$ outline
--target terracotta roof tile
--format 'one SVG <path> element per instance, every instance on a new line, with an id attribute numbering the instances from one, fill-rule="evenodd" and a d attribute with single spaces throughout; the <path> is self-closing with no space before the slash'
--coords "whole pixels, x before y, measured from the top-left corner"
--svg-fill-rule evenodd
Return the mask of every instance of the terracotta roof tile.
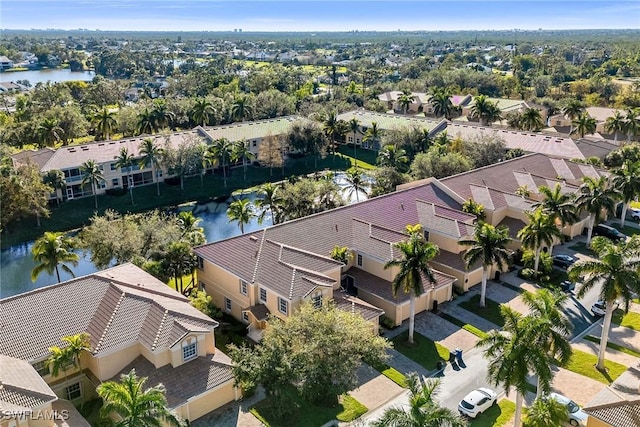
<path id="1" fill-rule="evenodd" d="M 57 397 L 47 384 L 42 378 L 28 362 L 12 357 L 0 355 L 0 410 L 15 411 L 22 411 L 39 407 L 49 402 L 55 401 Z"/>

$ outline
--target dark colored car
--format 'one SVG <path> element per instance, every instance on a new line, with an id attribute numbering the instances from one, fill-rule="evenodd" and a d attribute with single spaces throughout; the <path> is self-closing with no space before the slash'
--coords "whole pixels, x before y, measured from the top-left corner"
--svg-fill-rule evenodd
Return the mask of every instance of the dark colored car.
<path id="1" fill-rule="evenodd" d="M 618 230 L 612 227 L 602 224 L 598 224 L 600 225 L 595 226 L 593 230 L 593 236 L 602 236 L 614 241 L 623 241 L 627 239 L 627 236 Z"/>
<path id="2" fill-rule="evenodd" d="M 576 258 L 569 255 L 559 254 L 558 255 L 554 255 L 552 256 L 553 262 L 553 264 L 566 269 L 573 265 L 577 260 Z"/>
<path id="3" fill-rule="evenodd" d="M 563 292 L 570 293 L 574 291 L 576 286 L 575 283 L 574 283 L 570 281 L 566 280 L 560 283 L 560 288 Z"/>

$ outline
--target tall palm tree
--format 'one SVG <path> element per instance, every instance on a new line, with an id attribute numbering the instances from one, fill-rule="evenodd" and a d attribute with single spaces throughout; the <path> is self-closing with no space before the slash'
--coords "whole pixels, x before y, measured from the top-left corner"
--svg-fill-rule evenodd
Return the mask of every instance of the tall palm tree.
<path id="1" fill-rule="evenodd" d="M 96 132 L 96 139 L 104 138 L 107 142 L 110 138 L 111 134 L 116 127 L 117 123 L 115 112 L 109 111 L 106 107 L 101 110 L 95 113 L 91 118 L 91 122 L 93 125 Z"/>
<path id="2" fill-rule="evenodd" d="M 623 203 L 620 222 L 620 226 L 624 228 L 626 215 L 630 202 L 634 201 L 640 194 L 640 161 L 632 162 L 628 160 L 623 163 L 621 167 L 613 170 L 612 185 L 617 191 Z"/>
<path id="3" fill-rule="evenodd" d="M 505 227 L 495 227 L 489 223 L 480 222 L 476 225 L 473 239 L 461 241 L 460 244 L 469 247 L 463 256 L 467 269 L 480 262 L 483 268 L 480 302 L 480 307 L 485 307 L 485 300 L 487 281 L 489 268 L 497 264 L 498 268 L 502 270 L 508 263 L 509 253 L 505 246 L 511 241 L 509 234 L 509 230 Z"/>
<path id="4" fill-rule="evenodd" d="M 244 198 L 246 199 L 241 199 L 235 200 L 229 204 L 227 211 L 227 215 L 229 219 L 229 222 L 236 221 L 239 227 L 242 235 L 244 232 L 244 225 L 249 223 L 256 215 L 253 204 L 249 201 L 251 200 Z"/>
<path id="5" fill-rule="evenodd" d="M 531 107 L 525 109 L 520 115 L 519 122 L 521 126 L 524 130 L 533 131 L 538 131 L 544 127 L 544 122 L 543 122 L 540 110 L 536 108 Z"/>
<path id="6" fill-rule="evenodd" d="M 404 171 L 409 160 L 408 156 L 406 155 L 406 151 L 402 148 L 400 148 L 393 144 L 389 144 L 382 147 L 378 154 L 377 160 L 378 166 L 385 167 L 389 167 L 395 170 L 400 172 Z"/>
<path id="7" fill-rule="evenodd" d="M 378 149 L 382 135 L 382 130 L 378 128 L 377 122 L 372 122 L 370 127 L 366 131 L 363 138 L 363 142 L 366 142 L 370 148 L 374 149 Z"/>
<path id="8" fill-rule="evenodd" d="M 437 117 L 445 116 L 445 119 L 450 120 L 455 110 L 455 106 L 453 104 L 451 100 L 451 93 L 446 89 L 434 88 L 430 102 Z"/>
<path id="9" fill-rule="evenodd" d="M 630 142 L 632 137 L 637 136 L 640 129 L 640 108 L 628 108 L 625 115 L 624 124 L 624 128 L 626 132 L 627 136 L 627 142 Z"/>
<path id="10" fill-rule="evenodd" d="M 31 273 L 31 279 L 35 282 L 40 274 L 44 271 L 51 275 L 55 272 L 57 277 L 57 282 L 61 281 L 59 270 L 60 268 L 74 277 L 74 273 L 66 263 L 70 263 L 73 266 L 77 266 L 79 257 L 74 251 L 75 245 L 74 240 L 60 232 L 45 232 L 43 236 L 36 241 L 33 246 L 31 251 L 34 259 L 37 263 Z"/>
<path id="11" fill-rule="evenodd" d="M 175 287 L 180 293 L 184 293 L 183 278 L 187 274 L 191 273 L 193 281 L 193 273 L 197 264 L 195 255 L 190 241 L 180 240 L 174 241 L 168 244 L 165 250 L 161 255 L 161 264 L 164 271 L 167 275 L 174 278 Z"/>
<path id="12" fill-rule="evenodd" d="M 581 299 L 588 290 L 595 286 L 600 286 L 599 298 L 606 302 L 606 307 L 600 343 L 597 368 L 604 371 L 605 352 L 614 308 L 614 302 L 618 299 L 622 299 L 627 309 L 633 293 L 640 293 L 640 237 L 634 236 L 630 241 L 614 243 L 603 237 L 596 237 L 592 246 L 599 256 L 595 259 L 584 260 L 576 262 L 569 270 L 569 277 L 573 280 L 579 281 L 583 284 L 578 291 L 576 296 Z"/>
<path id="13" fill-rule="evenodd" d="M 152 134 L 156 129 L 156 118 L 152 110 L 146 107 L 137 115 L 137 134 Z"/>
<path id="14" fill-rule="evenodd" d="M 258 221 L 261 225 L 264 220 L 267 210 L 271 215 L 273 225 L 278 224 L 278 204 L 280 200 L 278 189 L 281 187 L 269 182 L 260 186 L 258 193 L 258 197 L 256 200 L 257 207 L 262 211 L 258 217 Z"/>
<path id="15" fill-rule="evenodd" d="M 562 239 L 562 235 L 555 223 L 555 218 L 543 212 L 539 207 L 532 212 L 525 212 L 529 223 L 519 231 L 517 235 L 518 239 L 522 242 L 522 246 L 535 252 L 534 271 L 538 271 L 541 249 L 546 245 L 549 249 L 550 254 L 554 242 L 554 238 Z"/>
<path id="16" fill-rule="evenodd" d="M 181 230 L 181 240 L 185 240 L 191 244 L 191 246 L 196 246 L 205 243 L 204 229 L 200 225 L 201 219 L 197 217 L 190 211 L 183 211 L 178 214 L 178 223 Z"/>
<path id="17" fill-rule="evenodd" d="M 360 169 L 356 167 L 352 167 L 346 171 L 345 179 L 346 185 L 345 189 L 348 190 L 349 197 L 351 197 L 355 191 L 356 197 L 356 202 L 359 202 L 359 193 L 368 194 L 367 190 L 369 187 L 369 182 L 365 179 L 366 177 Z"/>
<path id="18" fill-rule="evenodd" d="M 105 179 L 99 166 L 94 160 L 91 159 L 84 162 L 80 167 L 80 171 L 83 176 L 81 183 L 82 187 L 87 183 L 91 185 L 92 190 L 94 197 L 95 209 L 99 208 L 98 207 L 97 200 L 97 187 L 100 182 L 104 182 Z"/>
<path id="19" fill-rule="evenodd" d="M 555 427 L 565 425 L 569 422 L 569 416 L 568 407 L 564 404 L 555 399 L 542 397 L 536 399 L 530 407 L 528 408 L 523 425 L 526 427 Z"/>
<path id="20" fill-rule="evenodd" d="M 56 194 L 56 201 L 58 206 L 60 206 L 60 199 L 59 195 L 58 190 L 64 191 L 66 184 L 66 180 L 64 174 L 61 170 L 48 170 L 43 177 L 43 182 L 51 186 L 55 190 Z"/>
<path id="21" fill-rule="evenodd" d="M 105 401 L 101 412 L 104 416 L 115 412 L 123 420 L 116 424 L 120 427 L 155 427 L 162 425 L 161 421 L 169 425 L 180 427 L 184 425 L 180 418 L 168 409 L 165 394 L 165 389 L 162 383 L 150 388 L 145 388 L 146 377 L 138 378 L 133 368 L 128 374 L 122 374 L 120 382 L 112 381 L 105 381 L 97 387 L 97 394 Z"/>
<path id="22" fill-rule="evenodd" d="M 194 104 L 190 110 L 189 115 L 193 123 L 197 124 L 195 125 L 206 126 L 210 122 L 212 117 L 215 115 L 216 111 L 212 103 L 206 99 L 200 98 L 195 100 Z"/>
<path id="23" fill-rule="evenodd" d="M 359 120 L 355 117 L 354 117 L 348 122 L 348 126 L 349 130 L 353 133 L 354 156 L 354 166 L 357 166 L 357 147 L 356 140 L 358 131 L 359 132 L 360 128 L 360 124 Z"/>
<path id="24" fill-rule="evenodd" d="M 329 139 L 331 146 L 331 150 L 335 155 L 335 138 L 340 131 L 340 126 L 336 111 L 331 111 L 325 115 L 322 122 L 323 130 L 325 134 Z"/>
<path id="25" fill-rule="evenodd" d="M 152 114 L 154 118 L 155 124 L 157 129 L 164 129 L 172 123 L 175 118 L 175 114 L 167 108 L 166 102 L 162 99 L 156 99 L 153 104 L 152 110 Z"/>
<path id="26" fill-rule="evenodd" d="M 410 106 L 415 100 L 415 96 L 413 95 L 412 95 L 411 91 L 405 90 L 400 94 L 398 95 L 397 100 L 398 104 L 402 107 L 401 108 L 403 114 L 407 114 L 409 110 Z"/>
<path id="27" fill-rule="evenodd" d="M 405 409 L 402 407 L 391 407 L 385 410 L 381 418 L 371 424 L 375 427 L 424 427 L 428 426 L 439 427 L 465 427 L 467 422 L 452 410 L 441 406 L 435 398 L 437 394 L 440 383 L 440 379 L 434 379 L 427 381 L 423 381 L 416 373 L 412 373 L 407 376 L 407 387 L 409 390 L 409 408 Z"/>
<path id="28" fill-rule="evenodd" d="M 424 279 L 433 285 L 437 282 L 433 271 L 428 263 L 438 255 L 439 251 L 438 246 L 426 241 L 420 231 L 410 233 L 408 240 L 402 241 L 395 244 L 395 247 L 398 248 L 402 255 L 402 259 L 392 259 L 385 263 L 384 268 L 387 269 L 397 266 L 399 270 L 392 282 L 392 291 L 395 298 L 399 290 L 409 294 L 410 298 L 409 334 L 408 339 L 409 343 L 413 345 L 414 339 L 415 307 L 415 298 L 421 295 L 424 289 Z"/>
<path id="29" fill-rule="evenodd" d="M 579 101 L 575 99 L 570 99 L 567 103 L 562 110 L 565 117 L 572 121 L 570 130 L 570 134 L 574 133 L 573 132 L 573 121 L 582 114 L 583 114 L 585 110 L 585 106 Z"/>
<path id="30" fill-rule="evenodd" d="M 494 122 L 502 119 L 501 112 L 497 106 L 497 103 L 490 101 L 488 97 L 484 95 L 480 95 L 475 97 L 474 98 L 474 103 L 471 108 L 471 116 L 478 119 L 482 125 L 490 126 Z"/>
<path id="31" fill-rule="evenodd" d="M 485 337 L 479 340 L 475 346 L 484 349 L 484 357 L 489 359 L 488 376 L 493 383 L 502 385 L 506 393 L 510 393 L 512 387 L 516 392 L 516 405 L 514 426 L 519 427 L 521 423 L 523 397 L 528 389 L 527 378 L 530 372 L 536 373 L 545 385 L 550 383 L 552 375 L 547 356 L 542 348 L 531 345 L 532 317 L 525 317 L 508 306 L 502 305 L 500 310 L 505 323 L 502 331 L 492 331 Z"/>
<path id="32" fill-rule="evenodd" d="M 579 194 L 575 201 L 579 211 L 584 211 L 590 214 L 587 238 L 587 245 L 590 244 L 594 225 L 600 218 L 603 210 L 607 214 L 613 212 L 615 205 L 615 201 L 618 197 L 617 191 L 610 185 L 609 177 L 603 176 L 596 178 L 585 176 L 583 179 L 583 183 L 580 187 Z"/>
<path id="33" fill-rule="evenodd" d="M 208 147 L 208 152 L 210 153 L 210 157 L 215 158 L 222 168 L 223 174 L 224 184 L 225 188 L 227 184 L 227 164 L 230 159 L 232 151 L 232 145 L 230 141 L 225 138 L 219 138 L 213 142 L 213 144 Z"/>
<path id="34" fill-rule="evenodd" d="M 576 133 L 580 135 L 580 138 L 584 138 L 584 134 L 591 134 L 595 133 L 596 129 L 596 120 L 584 112 L 571 122 L 573 127 L 572 134 Z"/>
<path id="35" fill-rule="evenodd" d="M 59 122 L 54 118 L 45 118 L 38 126 L 37 130 L 39 138 L 39 148 L 43 148 L 44 146 L 53 147 L 55 146 L 56 142 L 60 141 L 60 136 L 64 130 L 59 126 Z"/>
<path id="36" fill-rule="evenodd" d="M 241 95 L 235 97 L 234 101 L 231 108 L 231 115 L 234 120 L 239 121 L 243 121 L 246 119 L 250 119 L 253 115 L 253 109 L 247 96 Z"/>
<path id="37" fill-rule="evenodd" d="M 605 130 L 610 133 L 614 133 L 614 142 L 617 143 L 618 135 L 620 133 L 624 133 L 625 129 L 626 131 L 625 124 L 625 119 L 620 111 L 615 111 L 614 115 L 606 119 L 605 126 Z"/>
<path id="38" fill-rule="evenodd" d="M 160 187 L 159 185 L 160 181 L 157 175 L 157 169 L 159 169 L 162 157 L 162 148 L 156 145 L 154 138 L 145 138 L 141 143 L 139 147 L 139 152 L 142 157 L 140 158 L 139 167 L 142 169 L 151 166 L 153 179 L 156 183 L 157 191 L 157 196 L 160 196 Z"/>
<path id="39" fill-rule="evenodd" d="M 497 122 L 503 119 L 502 112 L 498 107 L 497 103 L 489 103 L 486 108 L 483 119 L 487 126 L 491 126 L 492 123 Z"/>
<path id="40" fill-rule="evenodd" d="M 529 308 L 529 315 L 534 318 L 533 337 L 532 345 L 541 347 L 546 353 L 550 362 L 557 361 L 562 366 L 568 363 L 572 354 L 572 349 L 569 338 L 573 326 L 563 310 L 564 305 L 568 298 L 568 294 L 553 292 L 543 288 L 534 293 L 525 291 L 522 295 L 522 299 Z M 537 398 L 550 391 L 539 380 L 537 388 Z"/>
<path id="41" fill-rule="evenodd" d="M 243 140 L 239 140 L 232 143 L 231 156 L 230 156 L 233 161 L 241 160 L 243 165 L 243 175 L 245 182 L 246 180 L 247 160 L 254 158 L 254 154 L 250 151 L 248 142 Z"/>
<path id="42" fill-rule="evenodd" d="M 45 364 L 53 377 L 58 377 L 60 373 L 62 369 L 64 376 L 64 382 L 66 385 L 67 379 L 67 371 L 73 364 L 73 356 L 68 347 L 63 348 L 58 346 L 53 346 L 48 348 L 49 354 L 48 358 L 45 360 Z"/>
<path id="43" fill-rule="evenodd" d="M 553 217 L 555 222 L 559 222 L 562 227 L 578 222 L 580 218 L 577 212 L 575 204 L 575 193 L 562 193 L 562 186 L 557 182 L 553 190 L 546 186 L 539 186 L 539 192 L 543 197 L 542 201 L 537 202 L 532 205 L 533 209 L 541 208 L 544 213 Z"/>
<path id="44" fill-rule="evenodd" d="M 342 247 L 338 245 L 335 245 L 330 254 L 331 258 L 335 260 L 339 261 L 346 265 L 353 256 L 353 255 L 346 246 Z"/>
<path id="45" fill-rule="evenodd" d="M 75 335 L 67 336 L 61 338 L 67 345 L 65 348 L 70 354 L 73 366 L 74 366 L 81 371 L 82 370 L 81 361 L 81 356 L 83 352 L 91 352 L 90 335 L 87 333 L 80 333 Z"/>
<path id="46" fill-rule="evenodd" d="M 116 161 L 115 163 L 116 167 L 121 169 L 121 171 L 126 171 L 127 183 L 127 187 L 129 192 L 132 206 L 134 204 L 133 191 L 133 182 L 130 176 L 132 167 L 134 163 L 134 159 L 133 155 L 129 154 L 127 147 L 121 147 L 119 154 L 115 159 Z"/>

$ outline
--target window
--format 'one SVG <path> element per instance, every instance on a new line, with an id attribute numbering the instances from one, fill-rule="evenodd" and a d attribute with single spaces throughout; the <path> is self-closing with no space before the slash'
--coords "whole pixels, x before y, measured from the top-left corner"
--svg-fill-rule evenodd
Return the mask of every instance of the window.
<path id="1" fill-rule="evenodd" d="M 119 185 L 119 178 L 113 178 L 112 181 L 112 187 L 118 187 Z"/>
<path id="2" fill-rule="evenodd" d="M 348 139 L 348 141 L 349 143 L 353 142 L 353 137 L 349 136 Z"/>
<path id="3" fill-rule="evenodd" d="M 278 303 L 279 310 L 281 313 L 286 314 L 288 313 L 288 301 L 282 298 L 278 298 L 278 299 L 279 305 Z"/>
<path id="4" fill-rule="evenodd" d="M 252 146 L 255 147 L 257 146 L 257 140 L 253 140 L 252 142 Z"/>
<path id="5" fill-rule="evenodd" d="M 156 177 L 159 178 L 163 176 L 163 173 L 161 169 L 157 169 L 159 170 L 156 170 Z"/>
<path id="6" fill-rule="evenodd" d="M 266 303 L 267 301 L 267 292 L 265 288 L 260 288 L 259 295 L 259 300 L 262 302 Z"/>
<path id="7" fill-rule="evenodd" d="M 248 324 L 249 320 L 248 312 L 244 311 L 242 313 L 242 319 L 246 322 L 247 322 Z"/>
<path id="8" fill-rule="evenodd" d="M 247 295 L 248 289 L 248 284 L 244 280 L 240 280 L 240 293 L 243 295 Z"/>
<path id="9" fill-rule="evenodd" d="M 204 262 L 202 257 L 198 256 L 197 257 L 197 268 L 202 270 L 203 268 L 204 270 Z"/>
<path id="10" fill-rule="evenodd" d="M 110 162 L 110 169 L 111 171 L 115 171 L 117 169 L 116 162 L 112 162 L 111 164 Z"/>
<path id="11" fill-rule="evenodd" d="M 187 361 L 197 357 L 197 341 L 195 337 L 193 337 L 188 340 L 185 340 L 182 344 L 183 357 L 183 361 Z"/>
<path id="12" fill-rule="evenodd" d="M 226 311 L 230 312 L 232 309 L 232 303 L 230 299 L 225 297 L 224 300 L 225 307 Z"/>
<path id="13" fill-rule="evenodd" d="M 425 230 L 424 231 L 424 239 L 427 241 L 429 241 L 429 237 L 430 237 L 429 231 Z"/>
<path id="14" fill-rule="evenodd" d="M 363 264 L 363 259 L 361 254 L 358 254 L 357 257 L 357 264 L 358 266 L 362 266 Z"/>
<path id="15" fill-rule="evenodd" d="M 47 366 L 46 361 L 40 361 L 33 364 L 34 369 L 37 371 L 40 376 L 43 376 L 51 374 L 50 373 L 49 367 Z"/>
<path id="16" fill-rule="evenodd" d="M 313 296 L 312 301 L 314 308 L 318 308 L 322 307 L 322 294 L 318 294 Z"/>
<path id="17" fill-rule="evenodd" d="M 106 181 L 102 180 L 101 182 L 100 180 L 99 187 L 101 189 L 105 189 L 106 187 Z"/>
<path id="18" fill-rule="evenodd" d="M 73 400 L 80 398 L 82 394 L 81 391 L 81 387 L 79 381 L 78 383 L 72 384 L 65 388 L 65 391 L 66 399 L 70 401 Z"/>

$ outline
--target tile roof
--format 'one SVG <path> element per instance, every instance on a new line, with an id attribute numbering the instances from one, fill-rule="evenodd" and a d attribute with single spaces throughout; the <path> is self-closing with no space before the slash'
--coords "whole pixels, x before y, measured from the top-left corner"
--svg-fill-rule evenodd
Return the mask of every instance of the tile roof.
<path id="1" fill-rule="evenodd" d="M 539 153 L 571 159 L 576 158 L 585 158 L 571 138 L 555 135 L 493 128 L 470 124 L 449 122 L 445 130 L 450 138 L 461 138 L 465 140 L 484 137 L 496 137 L 501 138 L 509 149 L 519 148 L 525 151 Z"/>
<path id="2" fill-rule="evenodd" d="M 583 409 L 591 416 L 605 422 L 614 427 L 624 427 L 640 425 L 640 370 L 638 366 L 633 366 L 629 368 L 609 386 L 603 389 L 586 404 Z"/>
<path id="3" fill-rule="evenodd" d="M 41 169 L 46 163 L 54 154 L 55 150 L 48 148 L 44 148 L 39 150 L 28 150 L 22 151 L 11 156 L 15 163 L 23 164 L 24 163 L 31 162 L 35 164 Z"/>
<path id="4" fill-rule="evenodd" d="M 472 271 L 478 268 L 482 268 L 481 262 L 477 262 L 471 266 L 468 270 L 465 263 L 463 259 L 464 252 L 459 253 L 455 253 L 440 249 L 439 255 L 435 257 L 433 261 L 442 265 L 445 265 L 452 268 L 462 272 L 468 271 Z"/>
<path id="5" fill-rule="evenodd" d="M 0 353 L 29 361 L 40 360 L 48 356 L 48 347 L 61 345 L 60 337 L 86 332 L 91 335 L 91 344 L 94 354 L 111 351 L 138 341 L 152 351 L 171 346 L 176 335 L 171 332 L 179 327 L 194 331 L 207 330 L 211 331 L 219 324 L 191 306 L 186 298 L 131 264 L 125 264 L 113 268 L 1 300 L 0 322 L 3 332 L 0 336 Z M 35 327 L 45 319 L 47 327 Z"/>
<path id="6" fill-rule="evenodd" d="M 151 387 L 161 384 L 165 385 L 168 408 L 175 408 L 185 403 L 193 397 L 198 396 L 221 385 L 233 380 L 231 369 L 231 360 L 218 349 L 213 356 L 199 357 L 174 368 L 169 364 L 157 368 L 143 356 L 139 356 L 111 379 L 119 382 L 121 374 L 127 374 L 134 368 L 138 377 L 147 377 L 146 386 Z"/>
<path id="7" fill-rule="evenodd" d="M 310 120 L 301 116 L 287 116 L 278 118 L 255 121 L 235 123 L 226 125 L 205 128 L 206 133 L 213 139 L 225 138 L 232 142 L 240 140 L 243 141 L 262 138 L 270 135 L 273 136 L 282 135 L 288 133 L 294 123 L 302 121 L 310 122 Z"/>
<path id="8" fill-rule="evenodd" d="M 576 141 L 576 145 L 581 152 L 583 154 L 584 158 L 595 157 L 602 159 L 607 156 L 610 152 L 619 148 L 619 146 L 612 141 L 604 140 L 593 141 L 586 138 L 583 138 Z"/>
<path id="9" fill-rule="evenodd" d="M 251 312 L 254 317 L 259 321 L 267 320 L 268 316 L 270 315 L 270 311 L 266 305 L 262 304 L 257 304 L 244 309 L 242 310 Z"/>
<path id="10" fill-rule="evenodd" d="M 350 121 L 353 117 L 359 120 L 361 126 L 371 127 L 372 123 L 376 122 L 379 129 L 386 130 L 397 129 L 401 129 L 412 126 L 417 126 L 422 129 L 426 129 L 431 133 L 443 130 L 446 126 L 446 120 L 442 119 L 422 118 L 411 116 L 379 113 L 365 110 L 356 110 L 339 114 L 337 117 L 339 120 Z"/>
<path id="11" fill-rule="evenodd" d="M 509 217 L 505 217 L 496 227 L 505 226 L 509 229 L 509 236 L 513 239 L 517 240 L 517 234 L 522 228 L 527 225 L 521 220 Z"/>
<path id="12" fill-rule="evenodd" d="M 341 291 L 337 291 L 333 293 L 333 299 L 335 306 L 341 310 L 359 314 L 366 320 L 372 320 L 379 317 L 384 314 L 383 310 L 368 303 L 356 297 Z"/>
<path id="13" fill-rule="evenodd" d="M 25 361 L 12 357 L 0 354 L 0 411 L 4 410 L 9 411 L 23 411 L 39 407 L 49 402 L 55 401 L 57 397 L 47 384 L 35 370 L 31 364 Z"/>

